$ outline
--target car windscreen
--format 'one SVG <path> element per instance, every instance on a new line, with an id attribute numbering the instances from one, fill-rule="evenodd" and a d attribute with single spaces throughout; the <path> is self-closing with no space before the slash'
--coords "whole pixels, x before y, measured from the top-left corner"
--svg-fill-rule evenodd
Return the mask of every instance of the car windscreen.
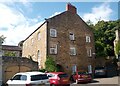
<path id="1" fill-rule="evenodd" d="M 31 81 L 43 80 L 48 79 L 48 78 L 46 74 L 41 74 L 37 75 L 32 75 L 31 77 Z"/>
<path id="2" fill-rule="evenodd" d="M 66 74 L 59 74 L 58 76 L 61 78 L 65 78 L 69 76 Z"/>
<path id="3" fill-rule="evenodd" d="M 106 69 L 104 67 L 96 67 L 95 70 L 97 70 Z"/>

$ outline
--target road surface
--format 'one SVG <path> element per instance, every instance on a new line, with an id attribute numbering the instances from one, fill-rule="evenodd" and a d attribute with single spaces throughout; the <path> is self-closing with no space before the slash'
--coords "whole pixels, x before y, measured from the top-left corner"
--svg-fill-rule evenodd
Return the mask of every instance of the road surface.
<path id="1" fill-rule="evenodd" d="M 93 82 L 85 84 L 78 84 L 74 83 L 70 85 L 72 86 L 120 86 L 120 75 L 119 77 L 117 76 L 113 77 L 107 78 L 98 78 L 93 80 Z"/>

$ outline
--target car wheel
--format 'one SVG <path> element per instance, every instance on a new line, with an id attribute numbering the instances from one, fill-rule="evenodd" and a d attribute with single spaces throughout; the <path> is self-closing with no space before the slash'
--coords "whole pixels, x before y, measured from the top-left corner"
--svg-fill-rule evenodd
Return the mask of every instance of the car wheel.
<path id="1" fill-rule="evenodd" d="M 74 78 L 73 77 L 72 75 L 70 78 L 71 81 L 75 82 Z"/>
<path id="2" fill-rule="evenodd" d="M 57 86 L 55 84 L 51 84 L 50 86 Z"/>

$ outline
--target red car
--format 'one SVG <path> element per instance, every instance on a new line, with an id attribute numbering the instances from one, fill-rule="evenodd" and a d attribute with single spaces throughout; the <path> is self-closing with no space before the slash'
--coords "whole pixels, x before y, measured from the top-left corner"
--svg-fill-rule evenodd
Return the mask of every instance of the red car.
<path id="1" fill-rule="evenodd" d="M 51 86 L 58 86 L 59 85 L 60 86 L 65 85 L 69 86 L 70 83 L 69 78 L 67 74 L 63 72 L 49 72 L 51 73 L 47 73 L 48 77 L 49 77 L 50 85 Z"/>
<path id="2" fill-rule="evenodd" d="M 74 73 L 70 78 L 71 80 L 75 82 L 77 79 L 77 83 L 85 82 L 83 83 L 85 83 L 93 81 L 92 80 L 92 79 L 91 75 L 86 72 L 82 71 L 81 71 Z"/>

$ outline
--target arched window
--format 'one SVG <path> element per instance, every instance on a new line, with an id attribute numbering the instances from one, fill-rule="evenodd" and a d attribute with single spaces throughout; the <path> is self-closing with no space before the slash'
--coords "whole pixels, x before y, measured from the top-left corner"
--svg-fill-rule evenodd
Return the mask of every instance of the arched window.
<path id="1" fill-rule="evenodd" d="M 40 51 L 38 49 L 37 55 L 38 61 L 38 65 L 40 65 L 41 60 L 40 55 Z"/>
<path id="2" fill-rule="evenodd" d="M 37 37 L 38 40 L 40 40 L 40 32 L 38 32 Z"/>

